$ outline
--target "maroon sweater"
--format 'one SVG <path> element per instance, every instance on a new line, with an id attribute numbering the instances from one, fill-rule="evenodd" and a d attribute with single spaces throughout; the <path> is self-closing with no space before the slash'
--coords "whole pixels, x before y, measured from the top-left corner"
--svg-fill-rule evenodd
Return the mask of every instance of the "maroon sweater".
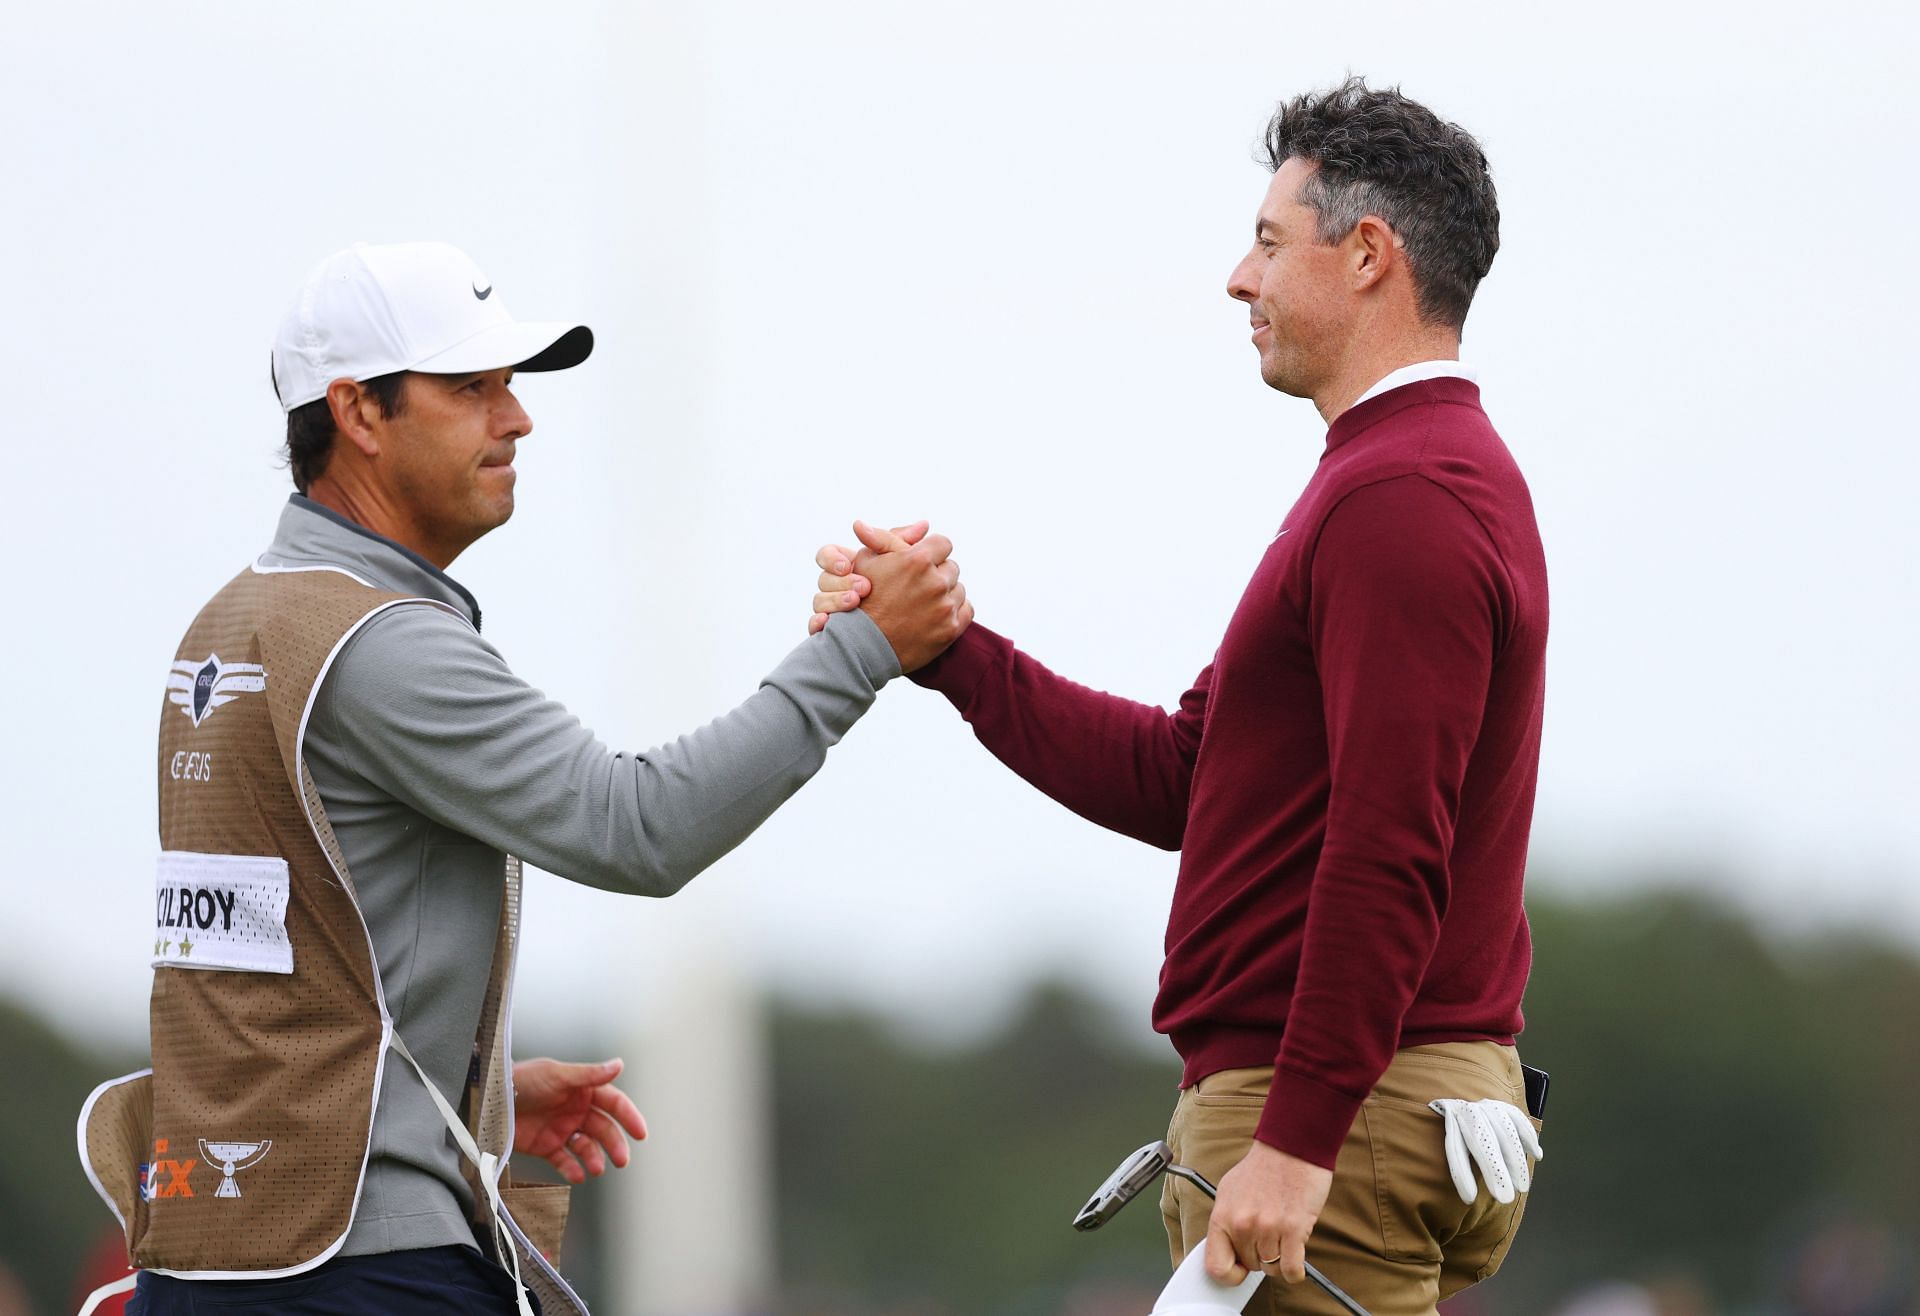
<path id="1" fill-rule="evenodd" d="M 1255 571 L 1214 658 L 1172 713 L 1070 683 L 980 624 L 913 679 L 948 696 L 992 753 L 1051 797 L 1096 823 L 1181 854 L 1154 1022 L 1184 1058 L 1184 1085 L 1223 1069 L 1274 1064 L 1277 1072 L 1256 1135 L 1264 1142 L 1330 1169 L 1360 1105 L 1399 1047 L 1456 1039 L 1513 1042 L 1532 953 L 1521 893 L 1540 743 L 1548 607 L 1545 565 L 1528 489 L 1469 382 L 1450 378 L 1407 384 L 1362 403 L 1335 419 L 1319 466 Z"/>

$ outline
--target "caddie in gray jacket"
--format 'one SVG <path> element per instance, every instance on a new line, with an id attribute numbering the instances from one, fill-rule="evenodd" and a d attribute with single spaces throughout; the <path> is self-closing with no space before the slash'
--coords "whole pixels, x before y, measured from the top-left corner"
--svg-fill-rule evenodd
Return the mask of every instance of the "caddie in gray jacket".
<path id="1" fill-rule="evenodd" d="M 547 1156 L 577 1178 L 625 1155 L 619 1124 L 641 1134 L 638 1113 L 610 1087 L 612 1066 L 483 1072 L 500 1042 L 518 906 L 517 858 L 609 892 L 667 896 L 740 842 L 802 785 L 890 679 L 937 657 L 972 620 L 946 539 L 909 527 L 912 548 L 877 562 L 873 598 L 789 652 L 749 699 L 696 732 L 644 753 L 617 752 L 517 675 L 482 635 L 477 601 L 445 571 L 464 549 L 513 513 L 516 444 L 532 425 L 510 388 L 515 371 L 567 369 L 592 351 L 586 326 L 516 322 L 474 262 L 445 243 L 355 247 L 332 256 L 311 275 L 282 326 L 272 356 L 296 488 L 271 545 L 207 608 L 183 644 L 250 644 L 252 654 L 182 652 L 169 681 L 161 769 L 163 857 L 155 918 L 155 1071 L 101 1087 L 82 1122 L 90 1175 L 124 1224 L 141 1274 L 132 1311 L 188 1311 L 197 1297 L 248 1298 L 294 1312 L 584 1310 L 521 1227 L 500 1165 L 509 1149 Z M 247 1122 L 245 1099 L 194 1077 L 210 1044 L 220 1065 L 307 1066 L 352 1088 L 367 1081 L 309 1058 L 311 1039 L 197 1040 L 195 1020 L 264 1008 L 328 953 L 345 983 L 369 953 L 377 980 L 362 1023 L 379 1056 L 361 1112 L 321 1131 L 360 1150 L 361 1173 L 274 1207 L 274 1160 L 292 1166 L 308 1124 L 277 1125 L 281 1147 L 213 1124 Z M 210 833 L 194 811 L 248 744 L 270 745 L 277 730 L 282 752 L 222 808 L 253 815 Z M 351 892 L 332 915 L 303 895 L 303 885 Z M 299 839 L 278 856 L 259 852 L 304 813 Z M 265 1211 L 229 1249 L 219 1222 Z M 231 930 L 234 908 L 261 923 L 243 946 Z M 199 1164 L 181 1155 L 187 1135 L 201 1118 Z M 293 911 L 271 891 L 291 873 Z M 228 929 L 194 924 L 195 901 Z M 257 715 L 220 710 L 253 699 Z"/>

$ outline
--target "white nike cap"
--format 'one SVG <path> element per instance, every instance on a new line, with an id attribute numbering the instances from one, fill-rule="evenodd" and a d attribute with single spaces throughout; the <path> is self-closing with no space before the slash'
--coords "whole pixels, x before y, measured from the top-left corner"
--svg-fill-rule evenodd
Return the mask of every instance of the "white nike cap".
<path id="1" fill-rule="evenodd" d="M 593 349 L 592 330 L 580 324 L 515 321 L 485 275 L 466 253 L 447 243 L 425 242 L 380 245 L 356 244 L 327 258 L 311 273 L 278 330 L 272 353 L 272 380 L 284 412 L 319 399 L 335 379 L 364 380 L 399 371 L 460 374 L 504 368 L 532 371 L 565 369 L 582 363 Z"/>

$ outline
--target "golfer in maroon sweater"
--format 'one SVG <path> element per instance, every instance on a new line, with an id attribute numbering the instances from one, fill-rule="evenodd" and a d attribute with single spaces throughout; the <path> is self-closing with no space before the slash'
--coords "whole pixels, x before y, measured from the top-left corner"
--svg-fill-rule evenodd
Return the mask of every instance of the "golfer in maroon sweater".
<path id="1" fill-rule="evenodd" d="M 1402 96 L 1353 82 L 1282 105 L 1266 134 L 1272 180 L 1227 291 L 1246 305 L 1265 383 L 1313 402 L 1330 426 L 1319 467 L 1275 533 L 1214 656 L 1172 713 L 1072 684 L 978 623 L 913 679 L 946 695 L 992 753 L 1051 797 L 1096 823 L 1182 854 L 1154 1019 L 1184 1059 L 1183 1089 L 1168 1138 L 1178 1158 L 1219 1183 L 1218 1202 L 1169 1177 L 1161 1200 L 1176 1259 L 1205 1240 L 1215 1276 L 1272 1275 L 1248 1311 L 1331 1312 L 1330 1298 L 1300 1280 L 1308 1259 L 1378 1316 L 1416 1316 L 1499 1267 L 1518 1224 L 1538 1145 L 1527 1122 L 1515 1043 L 1531 955 L 1521 893 L 1540 746 L 1548 608 L 1546 571 L 1528 488 L 1456 357 L 1467 307 L 1499 244 L 1497 199 L 1482 151 L 1468 134 Z M 819 613 L 856 605 L 869 589 L 860 564 L 905 540 L 861 524 L 864 552 L 823 548 Z M 1447 1124 L 1465 1103 L 1477 1103 L 1463 1130 L 1498 1132 L 1478 1155 L 1487 1191 L 1448 1163 Z"/>

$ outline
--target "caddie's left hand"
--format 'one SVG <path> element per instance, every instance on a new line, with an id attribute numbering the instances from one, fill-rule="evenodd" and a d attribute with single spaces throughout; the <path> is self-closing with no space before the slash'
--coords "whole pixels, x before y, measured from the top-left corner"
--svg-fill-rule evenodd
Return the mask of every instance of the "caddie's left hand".
<path id="1" fill-rule="evenodd" d="M 624 1066 L 619 1058 L 595 1063 L 568 1063 L 542 1057 L 514 1064 L 515 1153 L 543 1156 L 572 1184 L 605 1173 L 609 1158 L 615 1167 L 627 1166 L 630 1156 L 627 1133 L 642 1141 L 648 1135 L 645 1120 L 631 1099 L 612 1085 Z"/>
<path id="2" fill-rule="evenodd" d="M 1428 1104 L 1445 1120 L 1445 1152 L 1451 1176 L 1461 1200 L 1471 1205 L 1479 1194 L 1472 1167 L 1477 1164 L 1495 1201 L 1504 1204 L 1513 1202 L 1518 1193 L 1529 1191 L 1531 1180 L 1528 1152 L 1536 1163 L 1543 1158 L 1542 1146 L 1527 1114 L 1512 1104 L 1496 1100 L 1437 1099 Z"/>
<path id="3" fill-rule="evenodd" d="M 1256 1269 L 1291 1284 L 1305 1279 L 1305 1245 L 1329 1194 L 1333 1172 L 1255 1140 L 1249 1153 L 1220 1181 L 1218 1196 L 1212 1209 L 1207 1240 L 1206 1269 L 1215 1280 L 1232 1285 Z"/>

